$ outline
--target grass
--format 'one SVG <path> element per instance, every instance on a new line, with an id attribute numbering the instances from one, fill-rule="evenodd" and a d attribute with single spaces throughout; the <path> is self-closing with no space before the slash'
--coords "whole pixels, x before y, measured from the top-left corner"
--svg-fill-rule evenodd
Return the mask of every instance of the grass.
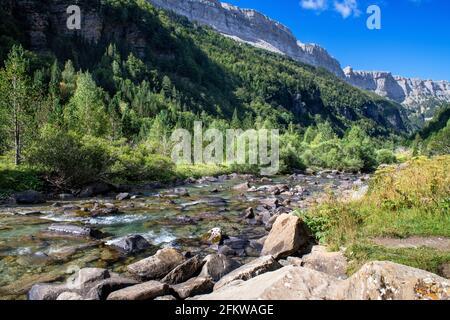
<path id="1" fill-rule="evenodd" d="M 381 246 L 377 246 L 369 243 L 362 243 L 358 244 L 354 244 L 347 248 L 347 256 L 351 262 L 348 271 L 349 275 L 360 269 L 362 265 L 368 261 L 389 261 L 429 271 L 438 274 L 440 265 L 450 262 L 450 252 L 445 252 L 423 247 L 415 249 L 389 249 Z"/>
<path id="2" fill-rule="evenodd" d="M 7 197 L 13 193 L 32 189 L 33 190 L 41 190 L 43 187 L 43 181 L 40 177 L 40 172 L 27 166 L 16 167 L 12 162 L 2 156 L 0 159 L 0 199 Z"/>
<path id="3" fill-rule="evenodd" d="M 310 227 L 320 242 L 327 244 L 332 250 L 343 246 L 349 248 L 357 264 L 373 260 L 390 260 L 436 272 L 438 263 L 450 261 L 450 253 L 443 254 L 433 250 L 425 249 L 405 249 L 393 250 L 375 246 L 367 240 L 373 237 L 386 236 L 401 238 L 411 236 L 439 236 L 450 237 L 450 156 L 446 155 L 429 159 L 422 157 L 412 159 L 398 166 L 384 167 L 376 172 L 370 182 L 368 194 L 357 202 L 344 202 L 331 195 L 328 200 L 308 211 L 298 213 Z"/>

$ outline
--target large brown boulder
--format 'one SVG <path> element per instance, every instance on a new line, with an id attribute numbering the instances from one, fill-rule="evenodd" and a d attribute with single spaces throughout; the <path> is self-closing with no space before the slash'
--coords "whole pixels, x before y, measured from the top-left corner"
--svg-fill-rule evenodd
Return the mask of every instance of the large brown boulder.
<path id="1" fill-rule="evenodd" d="M 342 252 L 328 252 L 325 247 L 321 246 L 314 246 L 310 254 L 305 255 L 301 257 L 302 262 L 301 266 L 311 269 L 322 272 L 340 279 L 346 279 L 347 277 L 346 270 L 347 272 L 348 263 L 346 258 Z"/>
<path id="2" fill-rule="evenodd" d="M 173 269 L 184 262 L 184 256 L 177 250 L 173 248 L 165 248 L 160 250 L 154 255 L 145 259 L 139 261 L 128 266 L 127 268 L 130 273 L 135 277 L 143 281 L 148 280 L 160 279 L 167 275 Z"/>
<path id="3" fill-rule="evenodd" d="M 147 282 L 128 287 L 117 291 L 112 292 L 107 298 L 107 300 L 151 300 L 157 297 L 166 295 L 168 293 L 169 287 L 168 285 L 160 282 L 154 281 Z"/>
<path id="4" fill-rule="evenodd" d="M 256 259 L 251 262 L 240 267 L 229 273 L 219 280 L 214 286 L 214 290 L 217 290 L 226 285 L 234 281 L 239 280 L 247 280 L 255 277 L 264 273 L 278 269 L 282 267 L 272 256 L 264 256 Z"/>
<path id="5" fill-rule="evenodd" d="M 307 243 L 310 235 L 306 226 L 300 218 L 296 216 L 288 214 L 281 214 L 274 223 L 269 235 L 264 244 L 261 254 L 262 256 L 271 255 L 277 259 L 286 257 L 297 252 L 301 247 Z"/>
<path id="6" fill-rule="evenodd" d="M 200 270 L 204 263 L 197 255 L 181 264 L 174 269 L 163 278 L 161 282 L 169 284 L 176 284 L 181 283 L 186 281 L 195 275 Z"/>
<path id="7" fill-rule="evenodd" d="M 205 277 L 195 277 L 197 278 L 192 278 L 187 281 L 183 283 L 178 284 L 171 287 L 176 294 L 179 298 L 184 299 L 198 295 L 204 294 L 208 293 L 212 291 L 214 286 L 214 283 L 211 278 Z"/>
<path id="8" fill-rule="evenodd" d="M 422 270 L 390 262 L 371 262 L 366 264 L 355 274 L 345 281 L 344 294 L 343 299 L 360 300 L 446 300 L 450 299 L 450 281 L 446 279 L 429 272 Z"/>
<path id="9" fill-rule="evenodd" d="M 306 300 L 333 299 L 336 295 L 336 291 L 341 281 L 337 279 L 314 270 L 300 267 L 288 266 L 272 272 L 268 272 L 246 281 L 235 281 L 217 290 L 210 294 L 197 297 L 194 299 L 203 300 Z"/>
<path id="10" fill-rule="evenodd" d="M 213 281 L 217 281 L 225 275 L 237 268 L 241 265 L 236 261 L 224 255 L 220 254 L 210 254 L 204 258 L 204 265 L 201 271 L 200 276 L 212 278 Z"/>

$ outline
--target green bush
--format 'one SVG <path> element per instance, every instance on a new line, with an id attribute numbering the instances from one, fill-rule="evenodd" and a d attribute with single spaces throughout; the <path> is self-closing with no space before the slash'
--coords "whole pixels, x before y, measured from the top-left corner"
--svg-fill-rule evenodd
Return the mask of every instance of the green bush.
<path id="1" fill-rule="evenodd" d="M 87 136 L 82 137 L 75 133 L 71 132 L 64 132 L 53 127 L 47 126 L 41 132 L 39 139 L 30 148 L 27 153 L 27 158 L 29 163 L 47 172 L 46 179 L 54 186 L 63 189 L 80 187 L 88 183 L 103 179 L 104 178 L 111 160 L 108 153 L 108 142 Z"/>
<path id="2" fill-rule="evenodd" d="M 108 176 L 111 181 L 118 182 L 160 181 L 167 181 L 173 179 L 175 176 L 175 166 L 171 160 L 163 156 L 149 153 L 144 146 L 140 146 L 133 148 L 127 145 L 116 145 L 112 150 L 114 161 L 109 169 Z"/>
<path id="3" fill-rule="evenodd" d="M 385 149 L 381 149 L 376 152 L 376 160 L 378 164 L 392 164 L 397 162 L 396 156 L 395 155 L 391 150 Z"/>
<path id="4" fill-rule="evenodd" d="M 43 182 L 39 171 L 25 166 L 18 168 L 14 166 L 12 160 L 10 161 L 2 157 L 0 160 L 0 198 L 7 196 L 13 193 L 28 190 L 41 190 L 43 187 Z"/>

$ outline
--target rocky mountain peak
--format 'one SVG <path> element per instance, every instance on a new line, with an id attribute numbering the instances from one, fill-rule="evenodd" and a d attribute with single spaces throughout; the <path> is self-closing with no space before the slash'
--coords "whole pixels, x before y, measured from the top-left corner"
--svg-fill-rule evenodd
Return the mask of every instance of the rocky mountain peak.
<path id="1" fill-rule="evenodd" d="M 324 68 L 357 87 L 375 92 L 382 96 L 403 104 L 414 111 L 422 113 L 424 108 L 422 105 L 428 101 L 443 101 L 450 102 L 450 83 L 446 81 L 437 81 L 416 79 L 394 76 L 390 72 L 380 71 L 356 71 L 349 67 L 342 70 L 340 63 L 323 48 L 316 44 L 305 44 L 298 40 L 286 26 L 252 9 L 242 9 L 236 6 L 221 2 L 217 0 L 147 0 L 158 7 L 175 12 L 201 24 L 209 26 L 226 36 L 238 41 L 250 44 L 257 47 L 288 56 L 300 62 L 314 66 Z"/>

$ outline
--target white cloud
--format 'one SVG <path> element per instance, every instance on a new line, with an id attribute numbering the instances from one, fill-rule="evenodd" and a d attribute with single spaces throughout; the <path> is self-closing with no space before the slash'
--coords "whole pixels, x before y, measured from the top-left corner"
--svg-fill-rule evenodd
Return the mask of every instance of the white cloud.
<path id="1" fill-rule="evenodd" d="M 345 0 L 341 1 L 334 1 L 334 7 L 337 12 L 341 14 L 344 19 L 345 19 L 352 15 L 357 16 L 359 16 L 361 12 L 358 8 L 358 4 L 356 0 Z"/>
<path id="2" fill-rule="evenodd" d="M 304 9 L 310 10 L 314 10 L 321 11 L 326 9 L 327 7 L 327 0 L 301 0 L 300 3 L 301 7 Z"/>

